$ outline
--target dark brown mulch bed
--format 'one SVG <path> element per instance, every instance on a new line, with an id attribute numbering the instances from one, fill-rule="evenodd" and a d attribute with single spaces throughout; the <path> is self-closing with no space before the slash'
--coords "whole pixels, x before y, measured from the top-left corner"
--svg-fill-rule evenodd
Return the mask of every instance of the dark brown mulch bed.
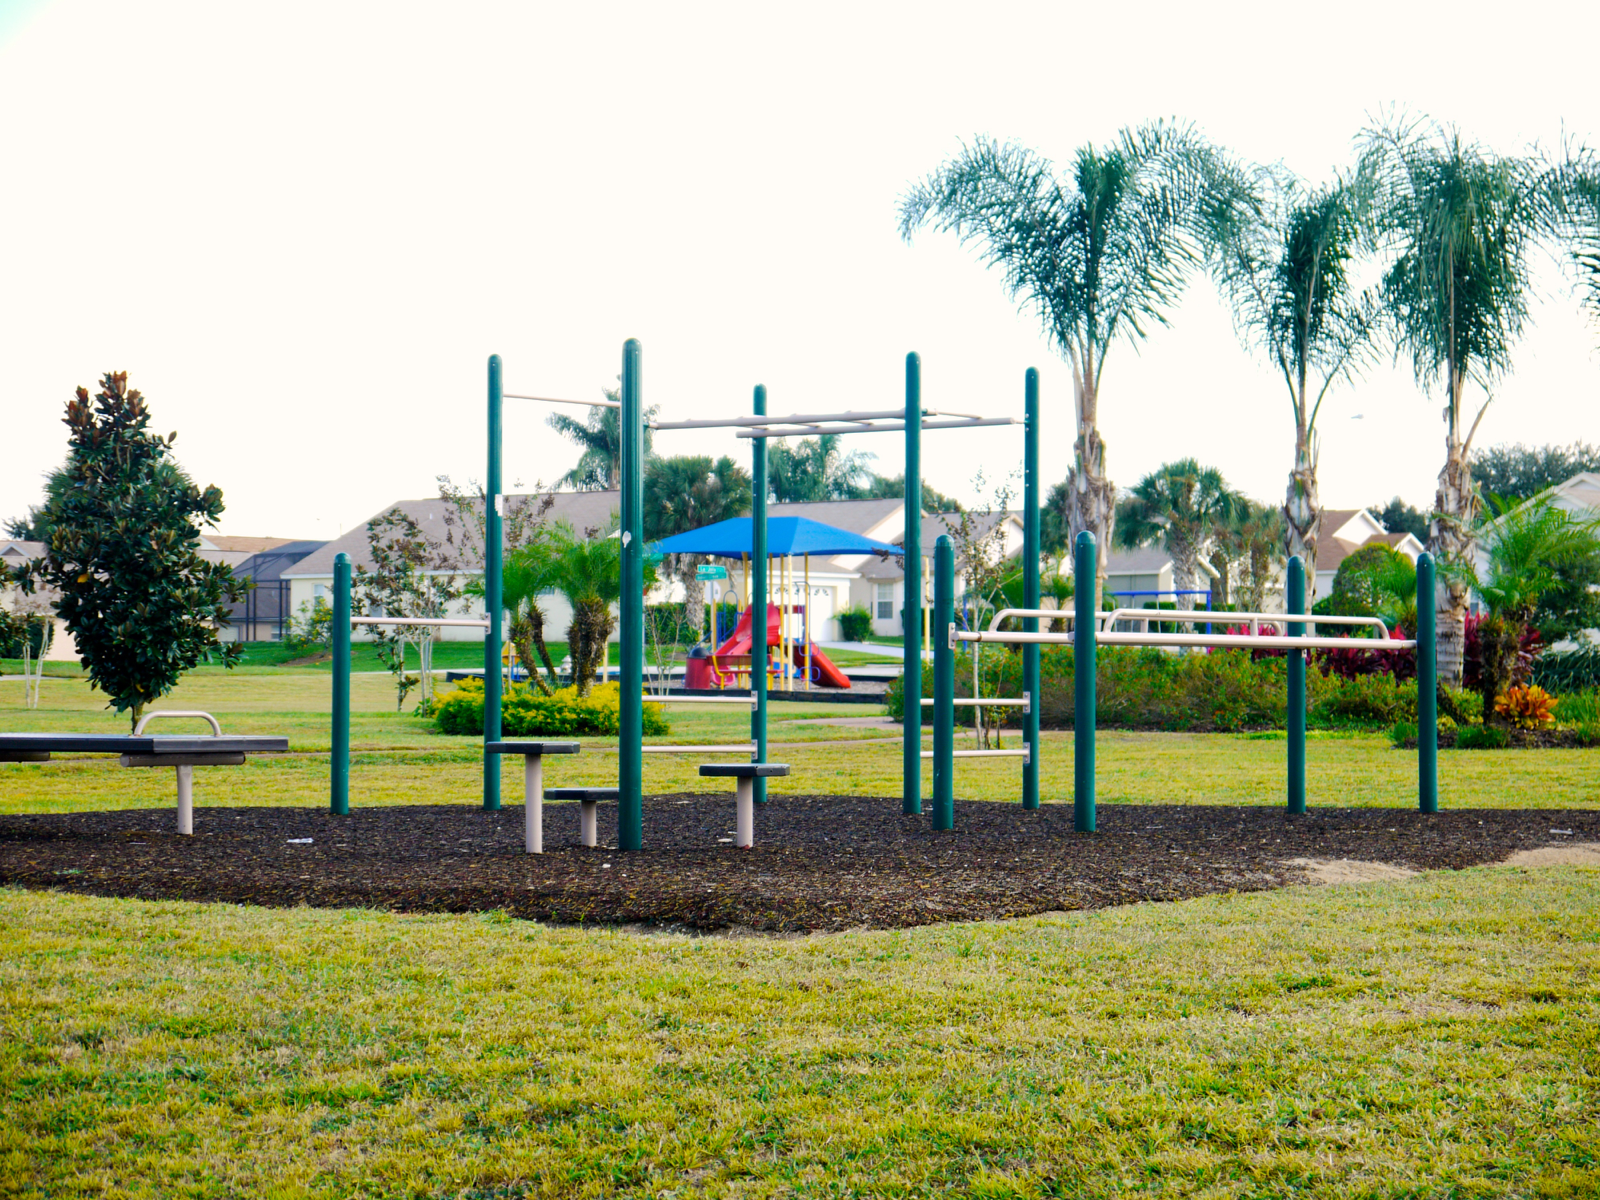
<path id="1" fill-rule="evenodd" d="M 0 882 L 111 896 L 225 901 L 269 905 L 366 906 L 408 911 L 504 911 L 515 916 L 568 922 L 653 923 L 711 929 L 735 926 L 782 931 L 904 926 L 1275 888 L 1304 879 L 1293 858 L 1353 858 L 1418 868 L 1457 868 L 1496 861 L 1519 849 L 1600 839 L 1600 811 L 1453 811 L 1430 816 L 1396 809 L 1320 809 L 1298 818 L 1268 807 L 1100 805 L 1097 835 L 1074 834 L 1070 804 L 1029 813 L 1014 804 L 959 801 L 955 833 L 935 833 L 927 815 L 902 817 L 898 798 L 781 796 L 757 813 L 757 848 L 742 852 L 729 845 L 733 814 L 729 795 L 676 795 L 645 799 L 646 851 L 625 855 L 615 850 L 615 807 L 601 808 L 601 848 L 577 845 L 577 806 L 546 805 L 546 854 L 524 855 L 520 805 L 489 814 L 465 805 L 366 808 L 341 819 L 306 808 L 198 808 L 193 838 L 175 835 L 173 809 L 0 817 Z"/>

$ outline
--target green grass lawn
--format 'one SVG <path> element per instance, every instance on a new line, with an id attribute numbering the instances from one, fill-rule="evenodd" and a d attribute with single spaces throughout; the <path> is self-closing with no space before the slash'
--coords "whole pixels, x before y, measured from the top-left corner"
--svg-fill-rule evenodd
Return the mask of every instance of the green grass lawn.
<path id="1" fill-rule="evenodd" d="M 251 674 L 212 669 L 193 672 L 160 707 L 212 711 L 227 732 L 288 736 L 293 754 L 255 757 L 243 768 L 202 769 L 195 784 L 197 805 L 324 804 L 327 796 L 331 676 L 291 669 Z M 1102 802 L 1281 804 L 1284 798 L 1286 745 L 1281 734 L 1240 735 L 1106 732 L 1098 738 L 1098 789 Z M 474 739 L 439 735 L 430 721 L 394 711 L 394 691 L 385 675 L 357 675 L 352 679 L 352 804 L 479 802 L 482 761 Z M 813 720 L 881 715 L 879 708 L 783 702 L 770 709 L 771 758 L 791 763 L 793 775 L 771 781 L 771 793 L 824 793 L 899 796 L 902 752 L 894 729 L 809 724 Z M 1574 750 L 1445 751 L 1440 758 L 1442 804 L 1463 807 L 1559 808 L 1600 805 L 1600 751 Z M 0 812 L 83 810 L 170 805 L 173 785 L 166 771 L 126 771 L 109 757 L 62 757 L 48 764 L 0 764 Z M 1416 754 L 1396 750 L 1378 733 L 1312 733 L 1309 738 L 1308 801 L 1311 805 L 1411 805 L 1415 803 Z M 129 728 L 82 679 L 47 679 L 39 709 L 25 709 L 21 683 L 0 684 L 0 728 L 12 731 L 125 731 Z M 748 739 L 748 710 L 739 706 L 670 707 L 672 733 L 651 743 L 733 743 Z M 1010 800 L 1018 795 L 1020 770 L 1013 759 L 959 761 L 956 793 L 963 798 Z M 582 737 L 586 753 L 548 767 L 549 786 L 599 785 L 615 781 L 615 739 Z M 1046 733 L 1040 778 L 1046 803 L 1071 802 L 1073 770 L 1072 734 Z M 704 790 L 696 769 L 706 755 L 647 755 L 644 786 L 654 792 Z M 521 799 L 520 761 L 502 763 L 505 797 Z M 174 720 L 157 727 L 174 734 L 190 727 Z M 931 795 L 931 764 L 924 762 L 924 795 Z"/>
<path id="2" fill-rule="evenodd" d="M 495 916 L 419 916 L 124 901 L 0 890 L 3 1120 L 0 1124 L 0 1194 L 16 1196 L 506 1197 L 595 1195 L 832 1196 L 842 1195 L 1311 1197 L 1592 1196 L 1600 1192 L 1600 918 L 1594 869 L 1496 869 L 1432 874 L 1401 883 L 1284 891 L 980 924 L 796 938 L 701 938 L 545 927 Z"/>
<path id="3" fill-rule="evenodd" d="M 995 923 L 790 938 L 701 938 L 542 926 L 503 918 L 150 903 L 0 889 L 0 1196 L 396 1196 L 498 1200 L 529 1195 L 778 1196 L 1591 1196 L 1600 1192 L 1599 871 L 1572 867 L 1436 873 L 1397 883 L 1222 897 Z M 162 706 L 212 710 L 228 731 L 287 734 L 295 753 L 197 773 L 196 804 L 325 804 L 330 680 L 325 671 L 195 671 Z M 1282 735 L 1106 734 L 1098 742 L 1102 801 L 1282 804 Z M 475 743 L 396 712 L 386 676 L 354 677 L 352 803 L 479 803 L 481 760 Z M 773 754 L 796 768 L 772 790 L 898 795 L 901 748 L 890 729 L 804 724 L 881 712 L 864 706 L 774 705 Z M 1441 754 L 1444 805 L 1549 808 L 1600 804 L 1596 751 L 1502 751 Z M 122 770 L 109 758 L 65 757 L 49 764 L 0 764 L 0 813 L 172 806 L 171 772 Z M 1374 734 L 1312 734 L 1310 803 L 1411 806 L 1416 759 Z M 49 679 L 38 710 L 23 708 L 21 684 L 0 684 L 0 729 L 126 730 L 81 679 Z M 744 708 L 672 709 L 672 742 L 739 741 L 748 735 Z M 1017 764 L 984 759 L 959 766 L 960 795 L 1014 800 Z M 550 785 L 614 780 L 613 743 L 585 738 L 585 753 L 547 769 Z M 1047 734 L 1042 774 L 1048 803 L 1071 800 L 1071 735 Z M 695 755 L 646 758 L 647 789 L 702 789 Z M 506 764 L 505 797 L 520 801 L 519 764 Z"/>

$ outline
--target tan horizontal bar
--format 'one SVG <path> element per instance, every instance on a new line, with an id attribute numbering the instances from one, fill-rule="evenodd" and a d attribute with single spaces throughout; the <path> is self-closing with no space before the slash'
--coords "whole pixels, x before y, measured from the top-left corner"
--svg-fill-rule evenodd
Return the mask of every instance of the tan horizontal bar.
<path id="1" fill-rule="evenodd" d="M 1028 702 L 1024 699 L 1018 698 L 969 698 L 957 697 L 951 702 L 957 706 L 983 706 L 1026 707 Z M 924 706 L 931 706 L 936 704 L 936 700 L 931 698 L 923 698 L 920 703 Z"/>
<path id="2" fill-rule="evenodd" d="M 754 743 L 729 745 L 645 745 L 641 747 L 642 753 L 711 753 L 734 752 L 753 753 L 757 749 Z"/>
<path id="3" fill-rule="evenodd" d="M 429 626 L 475 627 L 487 630 L 490 626 L 488 620 L 437 618 L 390 618 L 351 616 L 352 625 Z"/>
<path id="4" fill-rule="evenodd" d="M 1028 753 L 1027 749 L 1011 750 L 956 750 L 950 752 L 953 758 L 997 757 L 1027 757 Z M 934 751 L 922 751 L 920 756 L 924 758 L 934 758 Z"/>
<path id="5" fill-rule="evenodd" d="M 578 400 L 509 393 L 502 393 L 503 398 L 591 407 L 620 409 L 620 402 L 607 400 L 597 401 Z"/>
<path id="6" fill-rule="evenodd" d="M 1274 635 L 1226 635 L 1108 632 L 1095 634 L 1096 645 L 1157 646 L 1251 649 L 1351 649 L 1369 651 L 1390 651 L 1416 649 L 1415 640 L 1319 637 Z M 1006 644 L 1042 644 L 1075 645 L 1076 634 L 979 631 L 955 631 L 955 641 Z"/>
<path id="7" fill-rule="evenodd" d="M 1025 423 L 1022 418 L 1001 418 L 943 419 L 924 421 L 920 427 L 924 430 L 967 428 L 986 426 L 1011 426 Z M 794 427 L 780 428 L 775 421 L 771 427 L 741 428 L 734 434 L 738 438 L 763 438 L 793 436 L 802 436 L 819 431 L 811 428 Z M 821 430 L 825 432 L 851 433 L 894 432 L 906 429 L 903 420 L 890 420 L 853 429 Z"/>
<path id="8" fill-rule="evenodd" d="M 653 430 L 676 430 L 706 428 L 742 428 L 787 425 L 811 426 L 820 423 L 846 423 L 857 424 L 884 419 L 904 419 L 906 409 L 859 411 L 846 410 L 840 413 L 772 415 L 756 415 L 725 418 L 692 419 L 676 421 L 659 421 L 650 423 Z"/>

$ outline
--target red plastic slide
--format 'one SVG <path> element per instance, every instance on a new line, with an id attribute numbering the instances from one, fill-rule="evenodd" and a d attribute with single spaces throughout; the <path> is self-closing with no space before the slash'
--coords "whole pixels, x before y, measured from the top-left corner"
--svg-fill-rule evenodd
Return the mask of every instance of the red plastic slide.
<path id="1" fill-rule="evenodd" d="M 817 676 L 813 682 L 817 685 L 845 689 L 852 687 L 850 681 L 822 651 L 811 645 L 796 642 L 795 647 L 797 663 L 804 670 L 810 661 L 815 663 Z M 748 656 L 752 651 L 751 624 L 751 610 L 747 609 L 741 613 L 733 634 L 714 652 L 716 660 L 726 656 Z M 779 645 L 780 615 L 777 605 L 768 604 L 767 643 L 769 648 Z M 722 671 L 720 664 L 716 669 Z"/>

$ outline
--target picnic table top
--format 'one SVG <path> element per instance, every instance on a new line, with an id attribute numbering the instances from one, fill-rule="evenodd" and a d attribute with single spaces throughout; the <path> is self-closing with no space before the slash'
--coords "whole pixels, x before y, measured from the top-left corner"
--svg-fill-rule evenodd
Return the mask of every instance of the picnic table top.
<path id="1" fill-rule="evenodd" d="M 97 753 L 154 756 L 166 754 L 185 755 L 218 753 L 284 752 L 288 751 L 288 739 L 284 737 L 226 735 L 221 736 L 42 733 L 0 733 L 0 751 L 67 753 Z"/>

